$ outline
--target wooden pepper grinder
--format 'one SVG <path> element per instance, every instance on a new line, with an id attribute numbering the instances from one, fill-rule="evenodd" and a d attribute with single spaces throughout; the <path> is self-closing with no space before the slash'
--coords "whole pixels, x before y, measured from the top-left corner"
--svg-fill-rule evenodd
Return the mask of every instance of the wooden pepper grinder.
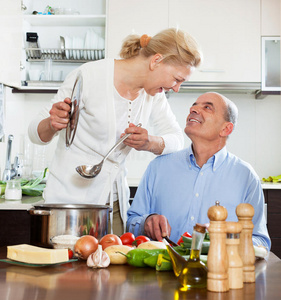
<path id="1" fill-rule="evenodd" d="M 243 264 L 243 282 L 248 283 L 255 282 L 255 254 L 252 239 L 252 234 L 254 226 L 252 222 L 252 219 L 254 215 L 254 209 L 252 205 L 245 203 L 240 203 L 236 208 L 236 214 L 238 218 L 239 222 L 242 226 L 242 231 L 240 237 L 239 254 L 242 260 Z"/>
<path id="2" fill-rule="evenodd" d="M 226 248 L 226 226 L 225 221 L 228 215 L 227 211 L 225 207 L 219 205 L 219 201 L 216 201 L 216 205 L 209 208 L 208 213 L 208 217 L 210 220 L 210 225 L 208 229 L 210 236 L 210 248 L 209 248 L 207 265 L 208 269 L 207 280 L 207 290 L 215 292 L 225 292 L 229 290 L 228 273 L 228 258 Z"/>
<path id="3" fill-rule="evenodd" d="M 229 288 L 232 289 L 238 289 L 243 288 L 243 263 L 241 258 L 239 254 L 238 248 L 240 243 L 240 234 L 242 230 L 242 225 L 238 222 L 226 222 L 226 227 L 227 237 L 226 244 L 229 263 L 228 272 L 229 284 Z"/>

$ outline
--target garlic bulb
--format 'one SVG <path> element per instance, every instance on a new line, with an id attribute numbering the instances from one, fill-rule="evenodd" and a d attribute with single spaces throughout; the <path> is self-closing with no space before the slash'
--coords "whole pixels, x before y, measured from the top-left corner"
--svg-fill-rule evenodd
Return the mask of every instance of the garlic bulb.
<path id="1" fill-rule="evenodd" d="M 87 260 L 87 265 L 88 267 L 99 268 L 103 268 L 108 267 L 110 263 L 110 259 L 108 255 L 105 251 L 102 250 L 102 246 L 98 244 L 98 248 L 94 253 L 90 254 Z"/>

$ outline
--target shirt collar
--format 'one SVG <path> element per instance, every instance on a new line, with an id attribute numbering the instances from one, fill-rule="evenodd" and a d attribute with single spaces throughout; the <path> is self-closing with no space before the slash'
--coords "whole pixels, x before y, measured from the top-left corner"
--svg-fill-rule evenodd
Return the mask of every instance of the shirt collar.
<path id="1" fill-rule="evenodd" d="M 226 147 L 225 145 L 221 150 L 216 153 L 211 157 L 209 159 L 205 165 L 210 164 L 212 165 L 212 168 L 214 172 L 215 172 L 224 161 L 227 156 L 227 152 Z M 187 157 L 189 164 L 191 164 L 198 167 L 197 163 L 196 165 L 196 161 L 192 148 L 192 144 L 188 147 L 187 152 Z"/>

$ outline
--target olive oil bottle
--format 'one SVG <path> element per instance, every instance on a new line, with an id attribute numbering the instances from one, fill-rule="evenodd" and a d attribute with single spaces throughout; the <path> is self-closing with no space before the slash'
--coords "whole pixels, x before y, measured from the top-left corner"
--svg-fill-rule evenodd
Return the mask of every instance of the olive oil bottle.
<path id="1" fill-rule="evenodd" d="M 202 245 L 204 238 L 206 230 L 205 226 L 199 224 L 195 224 L 192 236 L 192 242 L 190 256 L 188 260 L 185 259 L 181 256 L 171 247 L 167 245 L 167 250 L 171 258 L 175 275 L 177 276 L 180 283 L 185 289 L 192 288 L 205 288 L 207 284 L 207 268 L 204 263 L 200 261 L 200 256 Z"/>

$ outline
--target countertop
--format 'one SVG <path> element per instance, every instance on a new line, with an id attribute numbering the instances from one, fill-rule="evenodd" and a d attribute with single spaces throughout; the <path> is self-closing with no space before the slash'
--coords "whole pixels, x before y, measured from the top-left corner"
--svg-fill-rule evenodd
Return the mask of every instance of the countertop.
<path id="1" fill-rule="evenodd" d="M 221 300 L 236 299 L 259 300 L 269 300 L 280 299 L 281 287 L 280 283 L 281 271 L 281 260 L 271 252 L 268 261 L 262 260 L 256 261 L 256 282 L 245 284 L 243 288 L 222 293 L 209 292 L 205 289 L 195 289 L 184 292 L 180 291 L 180 287 L 177 279 L 172 271 L 162 272 L 158 272 L 151 268 L 137 268 L 127 265 L 111 265 L 107 268 L 103 269 L 97 269 L 87 268 L 85 261 L 79 261 L 56 266 L 43 268 L 27 267 L 12 265 L 0 262 L 0 290 L 2 299 L 11 300 L 17 299 L 28 300 L 66 299 L 69 300 L 76 299 L 115 300 L 154 300 L 161 299 L 165 300 L 178 299 L 196 299 Z M 0 249 L 0 258 L 6 258 L 6 246 Z"/>
<path id="2" fill-rule="evenodd" d="M 281 181 L 280 183 L 266 182 L 261 182 L 261 185 L 263 189 L 281 189 Z"/>
<path id="3" fill-rule="evenodd" d="M 18 201 L 6 201 L 3 194 L 0 197 L 0 210 L 27 210 L 31 208 L 35 203 L 38 204 L 44 203 L 44 198 L 43 200 L 42 196 L 35 197 L 23 195 L 22 200 Z"/>

